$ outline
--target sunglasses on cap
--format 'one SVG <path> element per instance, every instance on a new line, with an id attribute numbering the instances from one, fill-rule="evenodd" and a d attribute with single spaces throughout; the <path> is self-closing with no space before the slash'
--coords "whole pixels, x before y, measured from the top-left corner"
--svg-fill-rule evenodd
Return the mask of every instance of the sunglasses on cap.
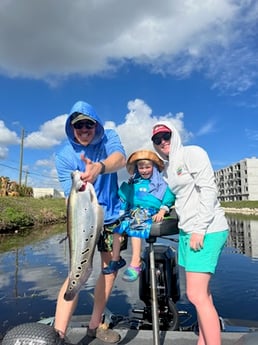
<path id="1" fill-rule="evenodd" d="M 84 120 L 80 121 L 79 121 L 73 124 L 73 127 L 76 129 L 82 129 L 84 127 L 87 129 L 93 129 L 95 127 L 95 123 L 89 120 L 84 121 Z"/>
<path id="2" fill-rule="evenodd" d="M 161 133 L 156 135 L 152 138 L 153 143 L 156 145 L 160 145 L 162 141 L 163 140 L 167 141 L 171 139 L 171 132 L 163 132 L 165 133 Z"/>

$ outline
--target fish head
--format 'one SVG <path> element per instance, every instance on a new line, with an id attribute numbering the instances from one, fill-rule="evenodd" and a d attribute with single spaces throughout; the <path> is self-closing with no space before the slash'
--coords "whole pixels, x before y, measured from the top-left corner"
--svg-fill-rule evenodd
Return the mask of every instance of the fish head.
<path id="1" fill-rule="evenodd" d="M 81 180 L 81 172 L 77 170 L 71 173 L 72 183 L 72 190 L 73 188 L 76 192 L 80 191 L 84 191 L 86 187 L 86 183 Z"/>

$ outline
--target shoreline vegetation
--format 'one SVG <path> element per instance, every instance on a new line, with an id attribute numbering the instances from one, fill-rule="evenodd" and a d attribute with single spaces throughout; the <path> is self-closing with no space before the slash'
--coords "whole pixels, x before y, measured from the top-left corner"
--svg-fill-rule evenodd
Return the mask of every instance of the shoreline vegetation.
<path id="1" fill-rule="evenodd" d="M 35 199 L 31 197 L 13 197 L 8 196 L 0 198 L 0 234 L 18 233 L 24 229 L 42 227 L 42 226 L 65 223 L 66 221 L 66 213 L 65 198 L 43 198 Z"/>
<path id="2" fill-rule="evenodd" d="M 234 202 L 221 202 L 221 205 L 226 213 L 235 214 L 240 214 L 248 216 L 248 215 L 253 216 L 258 216 L 258 201 L 236 201 Z"/>
<path id="3" fill-rule="evenodd" d="M 66 223 L 66 213 L 65 198 L 46 198 L 36 199 L 29 197 L 0 197 L 0 234 L 19 232 L 24 229 L 40 227 L 48 225 Z M 221 204 L 226 214 L 242 214 L 246 216 L 254 216 L 258 218 L 258 201 L 239 201 L 237 202 L 222 202 Z"/>

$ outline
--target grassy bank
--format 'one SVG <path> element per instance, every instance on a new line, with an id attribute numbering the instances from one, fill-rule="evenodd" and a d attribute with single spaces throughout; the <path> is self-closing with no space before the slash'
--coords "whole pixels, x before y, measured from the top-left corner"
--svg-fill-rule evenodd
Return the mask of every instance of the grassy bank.
<path id="1" fill-rule="evenodd" d="M 44 226 L 42 225 L 61 223 L 66 221 L 66 216 L 65 199 L 54 199 L 49 198 L 41 199 L 36 199 L 29 197 L 0 197 L 0 232 L 9 232 L 24 228 L 33 227 Z"/>
<path id="2" fill-rule="evenodd" d="M 36 199 L 29 197 L 0 197 L 0 232 L 10 232 L 24 228 L 43 226 L 44 225 L 61 223 L 66 221 L 66 211 L 64 199 L 44 198 L 46 199 Z M 242 201 L 238 202 L 223 202 L 222 205 L 225 208 L 258 208 L 258 201 Z"/>
<path id="3" fill-rule="evenodd" d="M 254 209 L 258 208 L 258 201 L 237 201 L 233 202 L 221 202 L 222 207 L 229 208 L 247 208 Z"/>

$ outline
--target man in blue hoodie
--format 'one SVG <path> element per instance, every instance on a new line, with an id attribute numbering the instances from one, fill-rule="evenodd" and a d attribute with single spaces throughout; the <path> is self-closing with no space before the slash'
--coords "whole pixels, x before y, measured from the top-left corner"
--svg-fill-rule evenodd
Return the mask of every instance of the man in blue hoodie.
<path id="1" fill-rule="evenodd" d="M 81 179 L 87 182 L 91 182 L 94 186 L 98 200 L 104 211 L 104 230 L 100 237 L 98 245 L 98 249 L 101 253 L 101 269 L 107 266 L 112 257 L 112 246 L 113 228 L 117 226 L 119 217 L 120 205 L 118 194 L 118 184 L 117 171 L 125 166 L 126 162 L 125 152 L 119 137 L 115 131 L 111 129 L 104 129 L 102 122 L 91 105 L 85 102 L 79 101 L 73 106 L 66 122 L 65 129 L 68 139 L 68 141 L 56 155 L 56 167 L 58 174 L 59 180 L 62 186 L 66 199 L 69 195 L 72 183 L 71 178 L 71 172 L 75 170 L 81 171 Z M 97 281 L 94 294 L 94 304 L 91 318 L 87 332 L 87 336 L 93 338 L 97 338 L 105 342 L 116 343 L 120 340 L 119 334 L 113 330 L 109 329 L 106 325 L 101 323 L 104 310 L 108 299 L 111 293 L 116 274 L 108 275 L 104 275 L 101 273 Z M 64 339 L 68 325 L 76 306 L 78 298 L 68 302 L 64 298 L 68 280 L 66 279 L 59 293 L 57 303 L 55 319 L 55 328 L 60 338 L 59 344 L 67 344 Z M 127 239 L 125 237 L 120 249 L 126 249 L 127 243 Z M 121 268 L 125 263 L 121 262 Z"/>

